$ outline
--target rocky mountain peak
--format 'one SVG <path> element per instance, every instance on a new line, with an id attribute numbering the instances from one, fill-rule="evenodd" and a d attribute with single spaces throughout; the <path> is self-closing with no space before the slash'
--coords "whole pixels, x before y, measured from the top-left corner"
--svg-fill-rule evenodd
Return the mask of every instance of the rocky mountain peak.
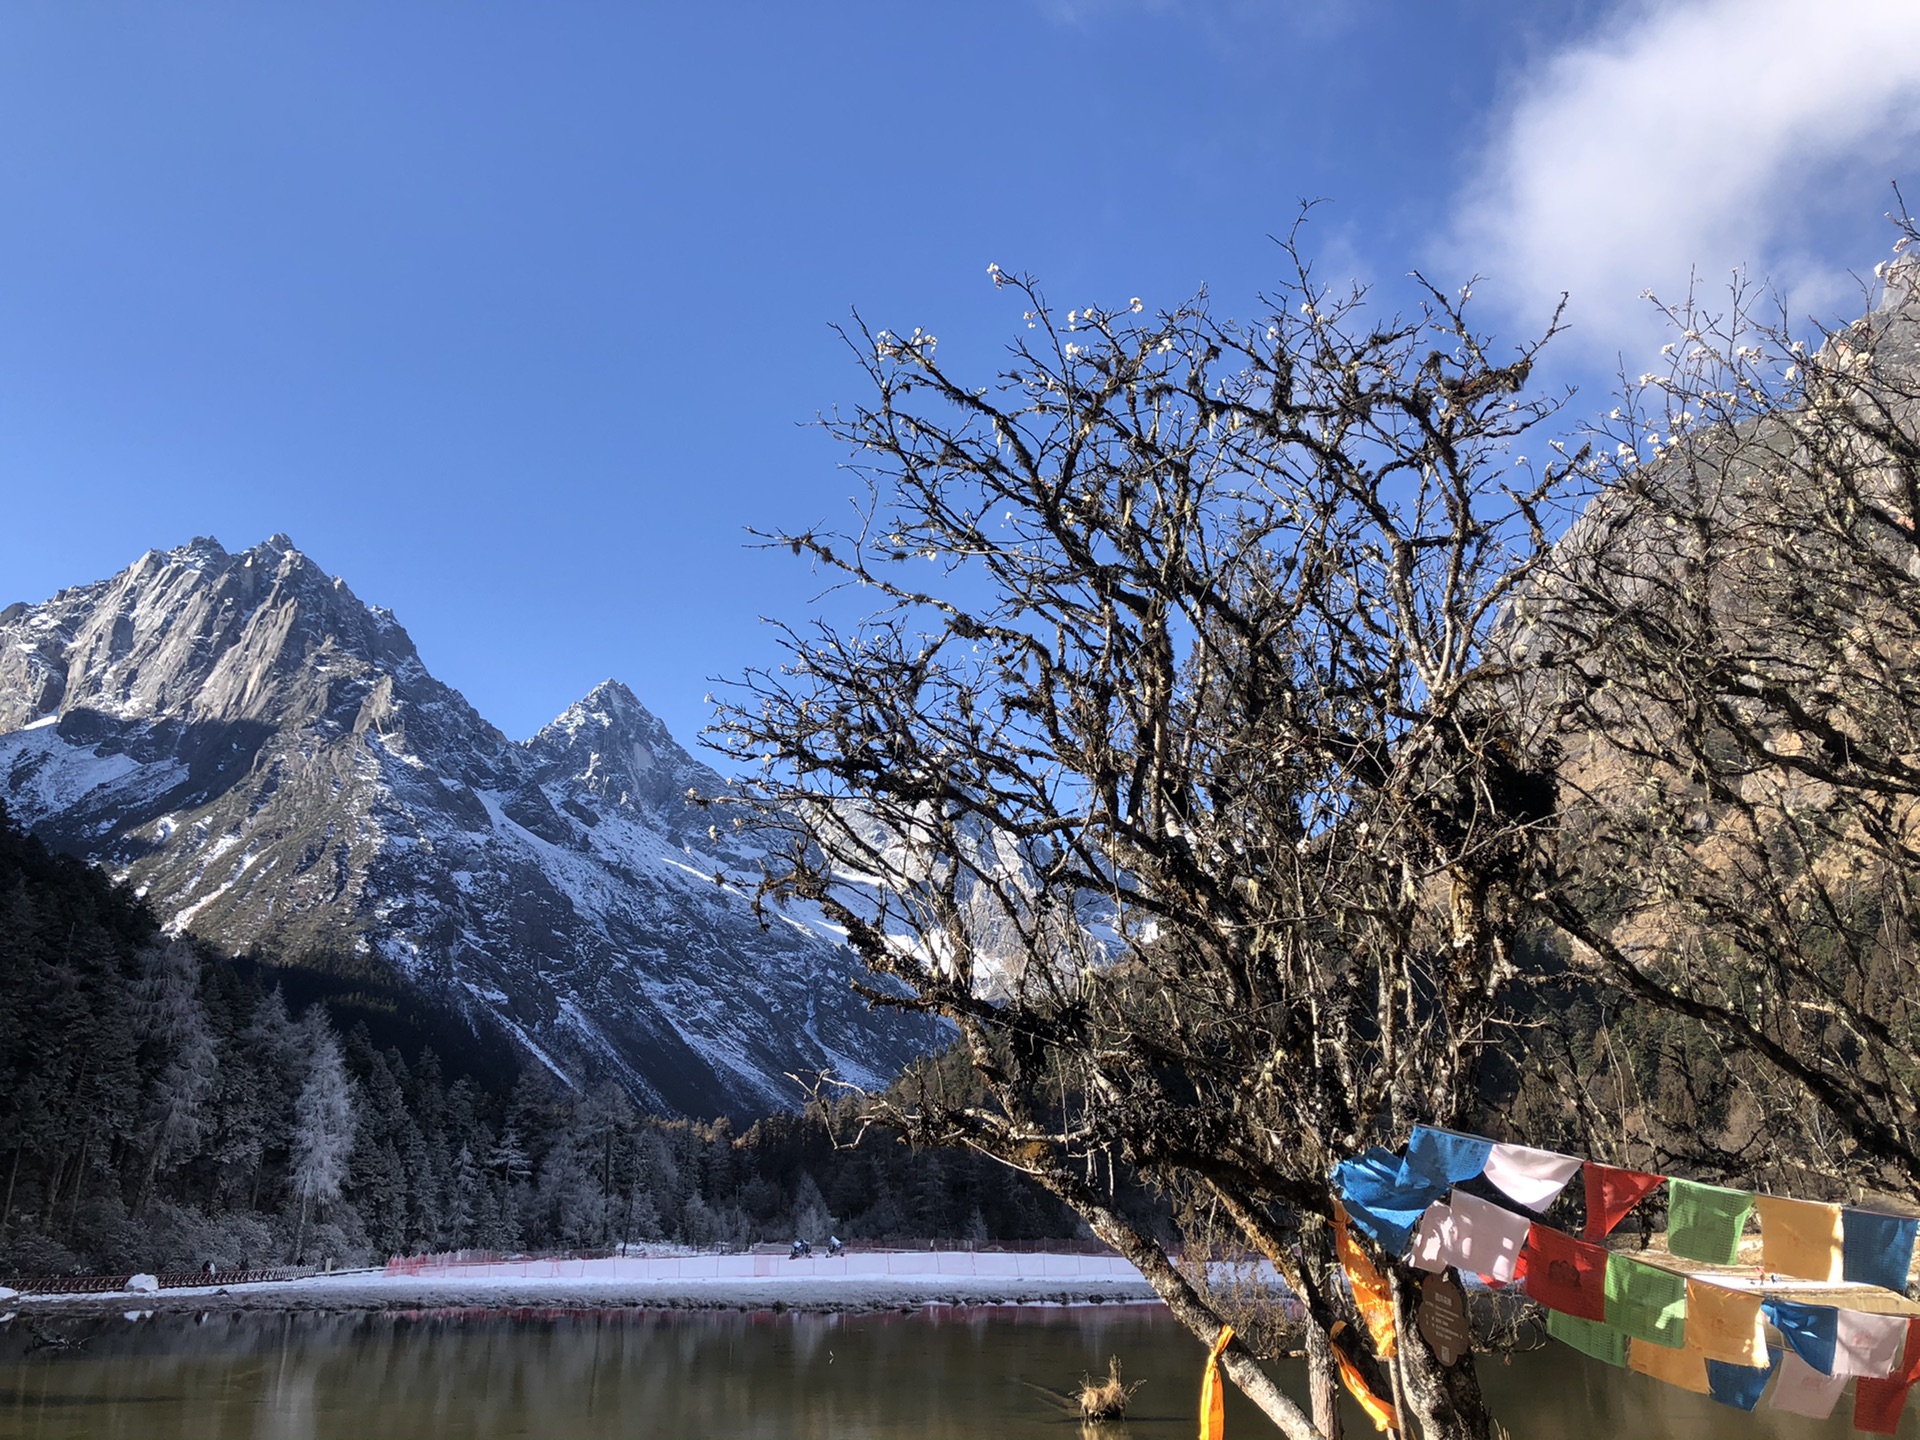
<path id="1" fill-rule="evenodd" d="M 615 806 L 628 805 L 654 811 L 671 820 L 684 810 L 688 788 L 710 795 L 724 784 L 716 773 L 693 758 L 624 683 L 611 679 L 601 682 L 527 742 L 529 752 L 544 778 L 565 780 Z"/>
<path id="2" fill-rule="evenodd" d="M 657 727 L 661 724 L 646 708 L 629 687 L 619 680 L 610 678 L 596 685 L 567 712 L 596 720 L 610 727 L 628 731 L 649 727 Z"/>
<path id="3" fill-rule="evenodd" d="M 235 555 L 210 536 L 169 551 L 151 551 L 110 581 L 64 593 L 12 622 L 33 632 L 30 649 L 14 642 L 0 670 L 0 726 L 80 713 L 122 721 L 230 721 L 299 712 L 330 712 L 358 702 L 380 674 L 425 679 L 411 640 L 391 617 L 361 604 L 342 580 L 330 576 L 281 534 Z"/>
<path id="4" fill-rule="evenodd" d="M 231 556 L 216 538 L 211 536 L 196 536 L 184 546 L 172 552 L 150 551 L 142 558 L 174 559 L 181 563 L 189 563 L 200 569 L 210 566 L 224 566 Z"/>
<path id="5" fill-rule="evenodd" d="M 51 845 L 105 864 L 141 890 L 165 923 L 232 947 L 384 971 L 501 1030 L 569 1081 L 616 1077 L 647 1108 L 746 1115 L 798 1100 L 787 1074 L 823 1067 L 866 1083 L 882 1082 L 934 1038 L 924 1024 L 870 1011 L 849 989 L 859 964 L 831 933 L 793 915 L 771 925 L 715 874 L 754 868 L 751 838 L 719 832 L 685 795 L 724 787 L 621 682 L 601 683 L 526 743 L 511 742 L 429 672 L 392 614 L 364 604 L 282 534 L 233 555 L 210 536 L 146 555 L 116 576 L 0 612 L 0 799 Z"/>

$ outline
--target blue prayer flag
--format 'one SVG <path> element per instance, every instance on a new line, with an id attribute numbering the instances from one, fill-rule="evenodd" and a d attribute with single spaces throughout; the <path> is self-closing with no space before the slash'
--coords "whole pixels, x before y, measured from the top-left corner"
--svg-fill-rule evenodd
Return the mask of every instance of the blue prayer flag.
<path id="1" fill-rule="evenodd" d="M 1832 1375 L 1836 1346 L 1838 1309 L 1832 1306 L 1820 1306 L 1771 1299 L 1763 1301 L 1762 1312 L 1779 1331 L 1802 1361 L 1823 1375 Z"/>
<path id="2" fill-rule="evenodd" d="M 1492 1142 L 1482 1138 L 1455 1134 L 1416 1124 L 1410 1138 L 1403 1167 L 1403 1177 L 1410 1182 L 1422 1182 L 1444 1188 L 1483 1174 L 1492 1149 Z"/>
<path id="3" fill-rule="evenodd" d="M 1709 1389 L 1712 1399 L 1747 1412 L 1754 1410 L 1773 1372 L 1774 1366 L 1749 1367 L 1708 1359 L 1706 1363 Z M 1772 1358 L 1777 1365 L 1779 1352 L 1773 1351 Z"/>
<path id="4" fill-rule="evenodd" d="M 1875 1285 L 1901 1293 L 1905 1292 L 1917 1237 L 1920 1233 L 1920 1218 L 1893 1216 L 1870 1211 L 1843 1208 L 1843 1274 L 1846 1282 Z"/>
<path id="5" fill-rule="evenodd" d="M 1443 1196 L 1445 1185 L 1430 1185 L 1403 1176 L 1400 1158 L 1379 1147 L 1373 1147 L 1364 1155 L 1335 1165 L 1334 1181 L 1352 1223 L 1376 1239 L 1389 1254 L 1402 1257 L 1410 1247 L 1414 1230 L 1428 1205 Z"/>

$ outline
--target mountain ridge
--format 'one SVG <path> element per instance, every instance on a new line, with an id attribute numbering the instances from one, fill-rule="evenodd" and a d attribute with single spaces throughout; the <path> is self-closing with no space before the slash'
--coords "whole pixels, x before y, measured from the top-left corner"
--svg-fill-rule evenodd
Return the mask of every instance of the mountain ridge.
<path id="1" fill-rule="evenodd" d="M 227 946 L 376 966 L 508 1032 L 526 1051 L 572 1081 L 613 1077 L 652 1109 L 750 1115 L 799 1099 L 786 1073 L 827 1068 L 861 1082 L 882 1082 L 931 1042 L 924 1023 L 869 1008 L 849 990 L 859 963 L 813 915 L 783 913 L 765 921 L 714 876 L 752 867 L 753 842 L 713 827 L 688 799 L 720 794 L 727 782 L 683 749 L 622 681 L 604 681 L 525 741 L 510 740 L 429 670 L 393 613 L 364 603 L 281 534 L 237 554 L 206 536 L 170 551 L 151 550 L 117 575 L 0 612 L 0 792 L 20 819 L 57 847 L 102 864 L 137 886 L 166 924 Z"/>

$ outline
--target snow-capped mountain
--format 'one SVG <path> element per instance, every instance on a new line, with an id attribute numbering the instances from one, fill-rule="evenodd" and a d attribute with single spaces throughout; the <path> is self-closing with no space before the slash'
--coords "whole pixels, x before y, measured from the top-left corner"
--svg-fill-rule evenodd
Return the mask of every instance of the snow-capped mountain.
<path id="1" fill-rule="evenodd" d="M 862 1082 L 883 1081 L 931 1042 L 923 1023 L 869 1007 L 848 989 L 859 962 L 807 916 L 754 917 L 746 898 L 713 878 L 751 865 L 752 850 L 686 797 L 720 792 L 724 781 L 685 752 L 623 684 L 604 682 L 527 742 L 510 741 L 428 671 L 392 613 L 364 604 L 281 536 L 236 555 L 209 539 L 143 557 L 117 577 L 0 611 L 0 793 L 15 816 L 55 846 L 99 862 L 140 888 L 165 922 L 233 948 L 386 971 L 469 1014 L 490 1016 L 538 1058 L 572 1079 L 614 1075 L 648 1107 L 697 1114 L 750 1114 L 800 1098 L 786 1072 L 827 1068 Z"/>

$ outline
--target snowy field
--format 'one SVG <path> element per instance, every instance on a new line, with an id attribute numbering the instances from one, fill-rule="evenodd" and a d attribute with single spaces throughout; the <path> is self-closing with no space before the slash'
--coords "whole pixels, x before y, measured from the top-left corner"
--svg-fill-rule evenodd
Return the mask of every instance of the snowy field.
<path id="1" fill-rule="evenodd" d="M 396 1260 L 384 1270 L 340 1272 L 284 1281 L 86 1295 L 29 1295 L 6 1299 L 5 1307 L 25 1315 L 114 1313 L 124 1311 L 519 1309 L 530 1308 L 785 1309 L 811 1311 L 855 1311 L 938 1305 L 1155 1302 L 1151 1290 L 1135 1269 L 1119 1257 L 1060 1254 L 1005 1254 L 931 1251 L 866 1253 L 794 1260 L 768 1255 L 723 1255 L 515 1261 L 454 1265 L 417 1260 Z"/>

